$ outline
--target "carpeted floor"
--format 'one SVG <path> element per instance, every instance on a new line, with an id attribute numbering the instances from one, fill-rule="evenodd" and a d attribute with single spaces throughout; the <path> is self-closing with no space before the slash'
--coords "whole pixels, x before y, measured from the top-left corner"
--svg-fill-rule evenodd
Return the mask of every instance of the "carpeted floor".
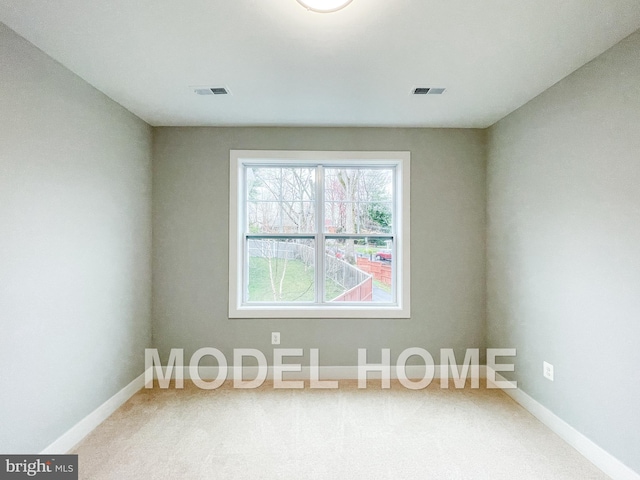
<path id="1" fill-rule="evenodd" d="M 440 389 L 436 380 L 425 390 L 411 391 L 393 381 L 391 390 L 380 390 L 380 381 L 370 381 L 367 389 L 358 390 L 356 382 L 342 380 L 338 390 L 275 390 L 270 382 L 255 390 L 234 390 L 229 383 L 216 390 L 199 390 L 186 380 L 184 390 L 141 390 L 70 452 L 79 454 L 80 479 L 108 479 L 225 479 L 368 479 L 509 479 L 607 479 L 605 475 L 572 448 L 499 390 L 473 389 Z"/>

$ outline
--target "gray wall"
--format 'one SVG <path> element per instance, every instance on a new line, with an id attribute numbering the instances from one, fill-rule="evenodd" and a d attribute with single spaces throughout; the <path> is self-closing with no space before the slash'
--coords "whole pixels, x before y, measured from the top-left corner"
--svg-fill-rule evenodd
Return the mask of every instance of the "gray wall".
<path id="1" fill-rule="evenodd" d="M 0 23 L 0 288 L 0 453 L 37 453 L 144 371 L 143 349 L 150 344 L 151 128 L 8 29 Z"/>
<path id="2" fill-rule="evenodd" d="M 490 128 L 488 179 L 488 347 L 517 347 L 516 378 L 524 391 L 636 471 L 640 471 L 640 385 L 637 371 L 640 359 L 640 141 L 640 33 L 636 33 Z M 542 377 L 543 359 L 555 365 L 555 382 L 550 382 Z"/>
<path id="3" fill-rule="evenodd" d="M 308 348 L 320 348 L 320 365 L 356 365 L 358 347 L 373 349 L 372 361 L 379 360 L 380 348 L 392 348 L 392 360 L 406 347 L 421 346 L 431 352 L 437 363 L 440 348 L 453 348 L 460 354 L 468 347 L 483 347 L 485 322 L 484 290 L 485 186 L 485 133 L 477 130 L 384 129 L 357 128 L 159 128 L 154 131 L 153 235 L 153 342 L 165 360 L 170 348 L 184 348 L 186 359 L 198 348 L 208 346 L 220 348 L 231 364 L 233 348 L 259 348 L 271 363 L 270 331 L 281 331 L 282 347 L 303 347 L 308 358 Z M 403 320 L 357 319 L 345 320 L 299 319 L 228 319 L 229 149 L 336 150 L 411 150 L 412 318 Z"/>

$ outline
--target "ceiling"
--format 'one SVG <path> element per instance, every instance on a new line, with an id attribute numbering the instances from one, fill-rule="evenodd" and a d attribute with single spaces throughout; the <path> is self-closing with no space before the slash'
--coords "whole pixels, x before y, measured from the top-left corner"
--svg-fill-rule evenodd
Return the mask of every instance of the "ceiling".
<path id="1" fill-rule="evenodd" d="M 640 0 L 355 0 L 344 10 L 326 15 L 307 11 L 294 0 L 0 0 L 0 20 L 59 62 L 151 125 L 194 126 L 248 125 L 323 126 L 488 127 L 640 27 Z M 198 96 L 191 86 L 226 86 L 231 95 Z M 419 86 L 447 88 L 443 95 L 409 95 L 412 89 Z"/>

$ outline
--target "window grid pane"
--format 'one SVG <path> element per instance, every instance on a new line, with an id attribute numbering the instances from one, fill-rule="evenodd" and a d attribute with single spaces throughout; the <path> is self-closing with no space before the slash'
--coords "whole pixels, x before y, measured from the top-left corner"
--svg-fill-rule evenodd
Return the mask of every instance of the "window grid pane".
<path id="1" fill-rule="evenodd" d="M 247 296 L 247 302 L 285 303 L 290 302 L 315 302 L 315 243 L 314 239 L 249 237 L 246 241 L 248 263 Z"/>
<path id="2" fill-rule="evenodd" d="M 342 238 L 338 236 L 333 236 L 325 240 L 325 255 L 324 270 L 325 302 L 369 302 L 390 303 L 394 301 L 393 286 L 394 282 L 393 241 L 392 237 L 361 238 Z"/>
<path id="3" fill-rule="evenodd" d="M 326 233 L 344 233 L 348 234 L 375 233 L 391 233 L 393 222 L 393 190 L 394 168 L 365 168 L 343 167 L 325 169 L 324 193 L 325 207 L 325 214 L 324 228 Z"/>
<path id="4" fill-rule="evenodd" d="M 247 223 L 249 233 L 311 233 L 315 231 L 315 168 L 309 167 L 253 167 L 246 167 L 246 201 Z"/>

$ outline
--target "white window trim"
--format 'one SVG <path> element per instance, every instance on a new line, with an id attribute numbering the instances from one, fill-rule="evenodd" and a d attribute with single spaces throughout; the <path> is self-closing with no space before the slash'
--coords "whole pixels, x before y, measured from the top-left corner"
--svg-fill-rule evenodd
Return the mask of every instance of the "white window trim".
<path id="1" fill-rule="evenodd" d="M 230 155 L 229 243 L 229 318 L 410 318 L 410 152 L 394 151 L 387 152 L 377 151 L 299 151 L 231 150 Z M 396 305 L 346 305 L 299 306 L 293 305 L 255 306 L 242 304 L 243 278 L 243 270 L 242 225 L 238 217 L 239 195 L 244 191 L 243 178 L 243 163 L 257 160 L 269 160 L 281 162 L 312 161 L 320 161 L 324 164 L 338 163 L 343 165 L 345 161 L 355 161 L 392 162 L 396 163 L 396 186 L 399 190 L 396 200 L 396 209 L 402 213 L 395 218 L 397 239 L 395 255 L 397 291 Z"/>

